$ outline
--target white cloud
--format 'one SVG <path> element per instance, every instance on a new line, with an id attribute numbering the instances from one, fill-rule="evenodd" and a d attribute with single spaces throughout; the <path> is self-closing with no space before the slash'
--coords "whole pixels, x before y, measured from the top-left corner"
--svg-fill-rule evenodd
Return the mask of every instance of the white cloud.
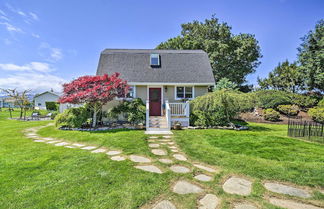
<path id="1" fill-rule="evenodd" d="M 6 16 L 6 13 L 2 10 L 0 10 L 0 14 L 4 16 Z"/>
<path id="2" fill-rule="evenodd" d="M 14 26 L 11 24 L 7 22 L 0 22 L 0 25 L 4 25 L 6 27 L 7 31 L 12 32 L 18 32 L 23 33 L 23 31 L 18 27 Z"/>
<path id="3" fill-rule="evenodd" d="M 2 15 L 0 15 L 0 19 L 7 21 L 9 21 L 11 20 L 7 17 Z"/>
<path id="4" fill-rule="evenodd" d="M 29 15 L 35 20 L 39 20 L 38 15 L 32 12 L 29 12 Z"/>
<path id="5" fill-rule="evenodd" d="M 59 48 L 55 48 L 53 47 L 49 44 L 45 42 L 42 42 L 39 48 L 39 54 L 43 57 L 47 59 L 48 61 L 55 62 L 61 60 L 63 58 L 63 54 L 61 49 Z"/>
<path id="6" fill-rule="evenodd" d="M 36 38 L 40 38 L 40 35 L 33 33 L 31 35 Z"/>
<path id="7" fill-rule="evenodd" d="M 22 17 L 25 23 L 30 24 L 31 24 L 31 21 L 38 21 L 39 19 L 38 15 L 34 12 L 26 12 L 19 9 L 14 8 L 14 7 L 7 3 L 6 2 L 6 6 L 9 11 L 13 13 Z M 7 17 L 7 15 L 1 10 L 0 9 L 0 13 Z"/>
<path id="8" fill-rule="evenodd" d="M 30 62 L 29 64 L 21 65 L 11 64 L 13 63 L 1 64 L 0 62 L 0 72 L 1 70 L 8 71 L 32 71 L 45 72 L 49 72 L 53 71 L 52 67 L 51 69 L 48 63 L 40 62 Z"/>
<path id="9" fill-rule="evenodd" d="M 62 84 L 67 82 L 64 79 L 47 73 L 30 72 L 28 73 L 19 73 L 7 76 L 6 78 L 0 78 L 0 86 L 3 88 L 16 88 L 19 90 L 31 89 L 33 92 L 37 92 L 37 93 L 49 90 L 49 89 L 53 89 L 54 91 L 58 91 L 58 92 L 62 90 Z"/>

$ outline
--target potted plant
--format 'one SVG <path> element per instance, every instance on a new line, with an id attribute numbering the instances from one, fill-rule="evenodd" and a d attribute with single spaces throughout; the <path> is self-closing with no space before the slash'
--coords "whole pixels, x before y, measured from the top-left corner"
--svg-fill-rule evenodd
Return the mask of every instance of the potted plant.
<path id="1" fill-rule="evenodd" d="M 176 130 L 181 130 L 181 123 L 179 121 L 175 121 L 173 125 L 173 128 Z"/>

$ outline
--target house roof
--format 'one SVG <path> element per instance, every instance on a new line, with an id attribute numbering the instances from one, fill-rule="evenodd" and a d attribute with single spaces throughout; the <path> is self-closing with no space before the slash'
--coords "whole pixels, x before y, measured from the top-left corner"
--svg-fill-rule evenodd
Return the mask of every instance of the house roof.
<path id="1" fill-rule="evenodd" d="M 182 83 L 184 84 L 189 83 L 213 85 L 215 82 L 208 56 L 203 50 L 165 50 L 143 49 L 106 49 L 101 53 L 97 70 L 97 75 L 110 74 L 117 72 L 121 73 L 121 78 L 126 80 L 130 83 Z M 159 54 L 161 63 L 160 67 L 150 67 L 150 54 Z"/>
<path id="2" fill-rule="evenodd" d="M 56 92 L 49 91 L 45 91 L 45 92 L 35 95 L 34 98 L 38 97 L 47 93 L 53 94 L 54 95 L 60 97 L 60 93 Z"/>

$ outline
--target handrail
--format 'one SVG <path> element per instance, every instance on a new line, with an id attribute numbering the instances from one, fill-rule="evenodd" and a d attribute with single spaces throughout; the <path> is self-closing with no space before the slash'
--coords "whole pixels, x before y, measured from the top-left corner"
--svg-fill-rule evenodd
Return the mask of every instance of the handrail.
<path id="1" fill-rule="evenodd" d="M 149 127 L 149 100 L 146 100 L 146 129 L 150 128 Z"/>
<path id="2" fill-rule="evenodd" d="M 174 116 L 182 116 L 189 117 L 190 112 L 189 109 L 189 101 L 185 102 L 187 103 L 169 103 L 171 111 L 171 115 Z"/>
<path id="3" fill-rule="evenodd" d="M 168 125 L 168 129 L 171 129 L 171 110 L 168 100 L 165 100 L 166 115 L 167 125 Z"/>

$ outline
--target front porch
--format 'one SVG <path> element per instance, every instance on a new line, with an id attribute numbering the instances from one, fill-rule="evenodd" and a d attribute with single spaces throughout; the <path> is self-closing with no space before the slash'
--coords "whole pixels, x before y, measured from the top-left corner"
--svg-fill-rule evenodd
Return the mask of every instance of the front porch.
<path id="1" fill-rule="evenodd" d="M 150 100 L 146 100 L 146 130 L 148 134 L 152 133 L 153 134 L 158 134 L 158 132 L 161 132 L 161 134 L 166 134 L 166 132 L 173 134 L 170 131 L 173 124 L 177 122 L 181 123 L 182 128 L 183 127 L 188 127 L 189 125 L 189 120 L 190 108 L 189 101 L 183 102 L 174 103 L 169 103 L 168 99 L 167 99 L 162 102 L 160 115 L 156 115 L 156 112 L 154 111 L 155 107 L 152 107 L 152 102 L 150 105 Z"/>

